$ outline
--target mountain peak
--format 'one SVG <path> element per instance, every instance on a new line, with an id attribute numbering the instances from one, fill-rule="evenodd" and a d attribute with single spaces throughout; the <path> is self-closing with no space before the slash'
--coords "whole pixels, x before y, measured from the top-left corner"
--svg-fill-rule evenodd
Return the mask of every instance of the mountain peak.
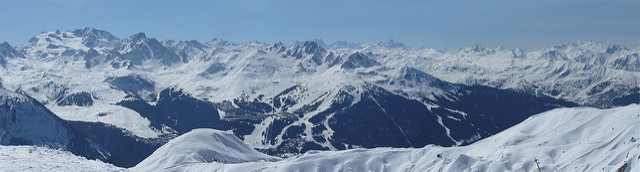
<path id="1" fill-rule="evenodd" d="M 371 67 L 376 65 L 380 65 L 381 64 L 374 59 L 372 59 L 368 56 L 367 55 L 360 52 L 357 52 L 353 54 L 347 57 L 347 58 L 341 67 L 344 69 L 353 69 L 361 67 Z"/>
<path id="2" fill-rule="evenodd" d="M 7 42 L 4 42 L 0 44 L 0 57 L 7 58 L 20 57 L 24 57 L 24 55 L 19 52 Z"/>
<path id="3" fill-rule="evenodd" d="M 176 52 L 171 50 L 164 45 L 160 42 L 153 38 L 147 38 L 144 33 L 138 33 L 129 37 L 127 41 L 120 49 L 120 53 L 124 56 L 121 58 L 131 60 L 132 63 L 138 65 L 142 64 L 142 61 L 151 59 L 155 59 L 160 60 L 161 63 L 167 65 L 181 61 L 180 56 Z"/>
<path id="4" fill-rule="evenodd" d="M 579 49 L 579 50 L 595 52 L 600 53 L 612 53 L 618 50 L 621 50 L 626 49 L 617 45 L 613 45 L 613 47 L 603 42 L 598 41 L 594 41 L 588 40 L 589 41 L 576 40 L 576 41 L 564 43 L 564 44 L 551 47 L 554 49 L 558 49 L 562 50 L 567 49 Z"/>
<path id="5" fill-rule="evenodd" d="M 589 40 L 585 41 L 581 40 L 578 40 L 571 42 L 565 44 L 575 45 L 573 46 L 584 45 L 606 45 L 604 42 L 598 41 Z"/>
<path id="6" fill-rule="evenodd" d="M 89 27 L 87 27 L 83 29 L 77 29 L 73 31 L 70 31 L 75 35 L 73 36 L 82 37 L 86 37 L 93 36 L 107 39 L 111 40 L 116 39 L 118 38 L 114 36 L 110 33 L 108 31 L 96 29 Z"/>
<path id="7" fill-rule="evenodd" d="M 117 40 L 119 39 L 107 31 L 95 29 L 90 27 L 87 27 L 83 29 L 79 29 L 72 31 L 72 34 L 77 37 L 81 37 L 82 39 L 82 44 L 90 48 L 93 48 L 101 46 L 106 46 L 112 44 L 113 40 Z"/>
<path id="8" fill-rule="evenodd" d="M 313 41 L 307 41 L 303 43 L 305 44 L 299 45 L 295 45 L 299 43 L 300 42 L 296 42 L 293 47 L 292 47 L 286 51 L 287 55 L 295 57 L 296 59 L 300 59 L 306 57 L 307 55 L 311 55 L 311 60 L 317 64 L 318 65 L 322 64 L 323 59 L 327 52 L 324 48 L 318 45 L 318 43 L 312 40 Z M 280 52 L 281 49 L 277 50 Z"/>
<path id="9" fill-rule="evenodd" d="M 319 39 L 314 39 L 311 41 L 318 43 L 316 44 L 324 49 L 328 49 L 328 46 L 323 40 Z"/>
<path id="10" fill-rule="evenodd" d="M 624 50 L 628 50 L 628 49 L 619 45 L 613 45 L 609 46 L 605 52 L 605 53 L 612 54 L 619 51 Z"/>
<path id="11" fill-rule="evenodd" d="M 286 46 L 281 42 L 276 42 L 278 43 L 274 43 L 271 47 L 267 48 L 267 49 L 271 51 L 275 51 L 279 53 L 284 51 L 286 48 Z"/>
<path id="12" fill-rule="evenodd" d="M 470 46 L 471 50 L 476 51 L 480 51 L 486 49 L 486 47 L 485 47 L 480 44 L 475 44 L 475 45 L 471 47 Z"/>
<path id="13" fill-rule="evenodd" d="M 407 49 L 408 47 L 402 43 L 394 41 L 395 40 L 391 39 L 389 40 L 388 40 L 384 42 L 380 42 L 375 45 L 388 48 L 396 48 Z"/>
<path id="14" fill-rule="evenodd" d="M 4 43 L 0 44 L 0 48 L 12 47 L 11 46 L 8 42 L 4 41 L 6 42 L 2 42 Z"/>
<path id="15" fill-rule="evenodd" d="M 272 46 L 277 47 L 284 47 L 285 46 L 284 43 L 283 43 L 279 41 L 280 42 L 274 43 L 274 45 Z"/>
<path id="16" fill-rule="evenodd" d="M 321 39 L 313 39 L 309 41 L 300 42 L 302 41 L 295 41 L 293 44 L 293 46 L 306 46 L 309 42 L 313 42 L 319 46 L 326 50 L 327 49 L 330 47 Z"/>
<path id="17" fill-rule="evenodd" d="M 487 54 L 491 54 L 495 53 L 495 50 L 493 49 L 487 48 L 483 46 L 480 44 L 475 44 L 474 46 L 461 49 L 460 51 L 466 53 L 476 53 Z"/>
<path id="18" fill-rule="evenodd" d="M 146 37 L 145 33 L 139 32 L 141 33 L 137 33 L 130 36 L 129 39 L 134 40 L 143 40 L 148 38 Z"/>
<path id="19" fill-rule="evenodd" d="M 309 54 L 313 54 L 319 52 L 326 52 L 326 50 L 322 47 L 316 41 L 312 40 L 313 41 L 306 41 L 303 43 L 296 41 L 293 46 L 293 48 L 295 51 L 296 52 L 303 52 Z M 298 53 L 293 53 L 296 54 Z"/>
<path id="20" fill-rule="evenodd" d="M 205 44 L 209 45 L 222 46 L 227 46 L 234 45 L 234 43 L 228 41 L 223 39 L 222 39 L 215 38 L 211 40 L 205 43 Z"/>
<path id="21" fill-rule="evenodd" d="M 76 36 L 79 37 L 81 37 L 87 33 L 92 33 L 94 29 L 90 27 L 86 27 L 82 29 L 77 29 L 71 32 Z"/>
<path id="22" fill-rule="evenodd" d="M 304 49 L 306 53 L 313 53 L 321 51 L 325 51 L 324 48 L 319 45 L 317 41 L 311 40 L 313 41 L 306 41 L 303 46 L 303 50 Z"/>

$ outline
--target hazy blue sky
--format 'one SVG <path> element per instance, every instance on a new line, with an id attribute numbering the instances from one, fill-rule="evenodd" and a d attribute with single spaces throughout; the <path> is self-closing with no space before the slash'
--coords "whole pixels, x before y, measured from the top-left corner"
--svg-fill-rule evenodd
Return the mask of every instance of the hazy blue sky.
<path id="1" fill-rule="evenodd" d="M 445 49 L 455 49 L 471 46 L 478 43 L 488 47 L 502 46 L 512 48 L 536 49 L 577 40 L 594 40 L 631 47 L 640 47 L 640 0 L 534 0 L 528 1 L 518 0 L 488 1 L 484 0 L 462 1 L 426 0 L 422 1 L 396 0 L 392 1 L 362 0 L 323 1 L 295 0 L 233 0 L 189 1 L 115 0 L 104 1 L 84 0 L 40 0 L 26 1 L 0 0 L 0 42 L 6 41 L 15 46 L 21 44 L 42 31 L 67 30 L 89 27 L 106 30 L 123 39 L 139 31 L 158 39 L 193 40 L 206 41 L 217 38 L 238 42 L 260 41 L 271 43 L 279 41 L 290 43 L 296 40 L 324 39 L 326 43 L 341 41 L 373 43 L 393 39 L 413 47 L 427 47 Z"/>

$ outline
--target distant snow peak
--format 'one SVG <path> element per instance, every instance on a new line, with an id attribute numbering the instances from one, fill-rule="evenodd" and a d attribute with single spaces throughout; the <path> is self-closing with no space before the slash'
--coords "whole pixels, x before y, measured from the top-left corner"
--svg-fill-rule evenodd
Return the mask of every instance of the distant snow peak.
<path id="1" fill-rule="evenodd" d="M 590 40 L 586 41 L 580 40 L 576 40 L 576 41 L 564 43 L 564 44 L 557 46 L 553 46 L 557 48 L 562 48 L 573 47 L 587 49 L 599 49 L 603 48 L 608 47 L 608 45 L 602 42 L 598 41 L 592 41 Z"/>
<path id="2" fill-rule="evenodd" d="M 360 52 L 356 52 L 346 58 L 341 67 L 341 68 L 346 69 L 353 69 L 361 67 L 371 67 L 376 65 L 380 65 L 380 63 L 374 59 L 371 58 L 367 55 Z"/>
<path id="3" fill-rule="evenodd" d="M 293 44 L 293 46 L 304 46 L 308 43 L 311 42 L 315 42 L 316 44 L 324 49 L 329 49 L 329 46 L 321 39 L 313 39 L 309 41 L 300 42 L 302 41 L 295 41 Z"/>
<path id="4" fill-rule="evenodd" d="M 313 41 L 307 41 L 303 43 L 294 45 L 292 48 L 293 49 L 293 53 L 291 54 L 300 54 L 296 52 L 309 54 L 322 53 L 326 53 L 326 50 L 318 44 L 318 42 L 311 40 Z"/>
<path id="5" fill-rule="evenodd" d="M 13 47 L 9 44 L 9 43 L 5 41 L 5 43 L 4 41 L 1 45 L 0 43 L 0 48 L 4 49 L 11 48 Z"/>
<path id="6" fill-rule="evenodd" d="M 474 46 L 461 49 L 460 51 L 464 53 L 473 53 L 477 54 L 484 55 L 494 54 L 496 50 L 488 48 L 485 47 L 480 44 L 475 44 Z"/>
<path id="7" fill-rule="evenodd" d="M 292 47 L 288 50 L 287 51 L 287 55 L 294 57 L 297 59 L 304 59 L 305 62 L 311 62 L 316 64 L 314 65 L 320 65 L 322 64 L 327 53 L 325 49 L 318 45 L 318 43 L 314 41 L 308 41 L 303 44 L 304 45 L 299 46 L 297 45 Z M 271 48 L 275 50 L 278 49 L 276 48 L 278 47 Z M 277 46 L 279 45 L 274 45 Z"/>
<path id="8" fill-rule="evenodd" d="M 397 42 L 396 42 L 392 39 L 391 39 L 384 42 L 380 42 L 375 45 L 387 48 L 391 48 L 391 49 L 395 48 L 408 49 L 408 46 L 404 45 L 403 43 Z"/>
<path id="9" fill-rule="evenodd" d="M 613 54 L 621 51 L 630 50 L 628 49 L 619 45 L 609 45 L 603 42 L 597 41 L 586 41 L 576 40 L 578 41 L 568 42 L 561 45 L 557 45 L 549 48 L 545 48 L 548 50 L 556 50 L 565 52 L 568 51 L 572 51 L 584 54 L 585 53 L 589 52 L 599 54 L 603 53 L 606 54 Z"/>
<path id="10" fill-rule="evenodd" d="M 215 39 L 211 39 L 213 40 L 207 42 L 206 44 L 208 45 L 217 46 L 229 46 L 234 45 L 234 44 L 226 40 L 214 38 Z"/>
<path id="11" fill-rule="evenodd" d="M 170 65 L 181 61 L 180 56 L 173 51 L 172 51 L 154 38 L 147 38 L 144 33 L 138 33 L 129 37 L 122 46 L 119 51 L 122 55 L 122 58 L 126 60 L 130 60 L 133 64 L 138 65 L 142 65 L 142 63 L 148 60 L 153 60 L 157 61 L 161 64 L 169 66 Z"/>
<path id="12" fill-rule="evenodd" d="M 326 50 L 320 46 L 319 46 L 318 42 L 314 41 L 306 41 L 303 46 L 305 53 L 312 54 L 318 52 L 325 52 Z"/>
<path id="13" fill-rule="evenodd" d="M 90 27 L 85 27 L 87 28 L 79 29 L 78 29 L 71 31 L 76 37 L 83 37 L 96 36 L 98 37 L 115 39 L 117 38 L 109 33 L 109 32 L 102 30 L 95 29 Z"/>
<path id="14" fill-rule="evenodd" d="M 2 42 L 4 43 L 0 44 L 0 63 L 4 64 L 6 58 L 19 58 L 17 57 L 23 58 L 24 56 L 23 54 L 19 52 L 15 49 L 8 43 L 6 42 Z"/>
<path id="15" fill-rule="evenodd" d="M 147 38 L 145 33 L 139 32 L 141 33 L 137 33 L 130 36 L 129 39 L 130 40 L 136 41 L 141 40 L 146 40 Z"/>
<path id="16" fill-rule="evenodd" d="M 187 45 L 185 46 L 190 46 L 195 47 L 199 49 L 202 49 L 207 48 L 205 47 L 207 46 L 202 43 L 196 40 L 191 40 L 189 41 L 182 41 Z"/>
<path id="17" fill-rule="evenodd" d="M 113 46 L 113 41 L 119 40 L 117 37 L 106 31 L 88 27 L 83 29 L 79 29 L 72 31 L 73 35 L 77 37 L 81 37 L 82 39 L 82 44 L 90 48 L 102 47 L 109 46 Z"/>
<path id="18" fill-rule="evenodd" d="M 281 42 L 276 42 L 278 43 L 275 43 L 271 46 L 266 49 L 269 51 L 273 51 L 277 53 L 281 53 L 284 52 L 287 48 L 288 47 Z"/>

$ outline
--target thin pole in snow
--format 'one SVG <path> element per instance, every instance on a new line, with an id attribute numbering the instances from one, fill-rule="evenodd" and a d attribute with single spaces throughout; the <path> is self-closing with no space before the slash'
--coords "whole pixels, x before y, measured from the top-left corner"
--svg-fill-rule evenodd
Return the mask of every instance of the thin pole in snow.
<path id="1" fill-rule="evenodd" d="M 539 172 L 541 172 L 541 170 L 539 166 L 539 162 L 536 158 L 534 161 L 536 164 Z"/>

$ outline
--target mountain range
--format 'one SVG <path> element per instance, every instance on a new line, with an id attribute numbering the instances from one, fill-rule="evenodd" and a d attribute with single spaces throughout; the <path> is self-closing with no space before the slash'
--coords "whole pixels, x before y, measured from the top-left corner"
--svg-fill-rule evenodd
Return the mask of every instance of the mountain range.
<path id="1" fill-rule="evenodd" d="M 640 48 L 633 49 L 591 41 L 578 41 L 534 51 L 499 48 L 492 49 L 478 45 L 451 51 L 432 49 L 414 49 L 392 40 L 371 45 L 339 42 L 328 45 L 320 40 L 297 42 L 293 45 L 269 44 L 260 42 L 238 43 L 217 39 L 207 42 L 166 40 L 160 41 L 139 33 L 123 39 L 98 29 L 86 28 L 72 31 L 43 32 L 22 45 L 14 47 L 6 43 L 0 44 L 0 86 L 4 109 L 0 117 L 20 125 L 3 125 L 2 145 L 37 145 L 63 149 L 91 159 L 97 158 L 121 167 L 134 166 L 171 139 L 197 128 L 210 128 L 229 131 L 249 147 L 273 156 L 288 157 L 314 150 L 340 150 L 360 148 L 391 147 L 458 146 L 467 145 L 496 134 L 523 121 L 531 116 L 554 108 L 584 106 L 607 108 L 640 103 Z M 25 129 L 15 127 L 38 125 L 44 121 L 61 133 L 44 136 L 24 134 Z M 16 120 L 35 116 L 44 120 Z M 134 145 L 124 149 L 121 144 Z"/>

